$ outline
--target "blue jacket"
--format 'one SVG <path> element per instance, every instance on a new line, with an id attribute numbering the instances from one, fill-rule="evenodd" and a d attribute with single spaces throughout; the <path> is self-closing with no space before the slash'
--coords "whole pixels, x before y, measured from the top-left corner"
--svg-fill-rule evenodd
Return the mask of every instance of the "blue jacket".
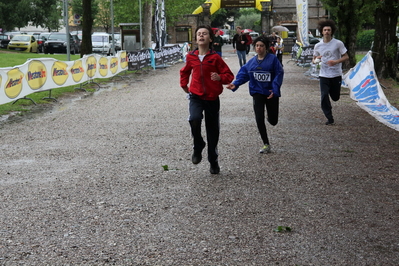
<path id="1" fill-rule="evenodd" d="M 243 65 L 236 76 L 236 80 L 232 83 L 237 87 L 233 91 L 237 90 L 240 86 L 249 81 L 249 92 L 251 96 L 257 93 L 262 94 L 268 96 L 270 95 L 270 90 L 272 90 L 274 94 L 274 97 L 281 97 L 280 88 L 282 84 L 284 73 L 283 67 L 275 55 L 268 52 L 265 57 L 262 61 L 258 62 L 256 55 L 248 61 L 245 65 Z"/>

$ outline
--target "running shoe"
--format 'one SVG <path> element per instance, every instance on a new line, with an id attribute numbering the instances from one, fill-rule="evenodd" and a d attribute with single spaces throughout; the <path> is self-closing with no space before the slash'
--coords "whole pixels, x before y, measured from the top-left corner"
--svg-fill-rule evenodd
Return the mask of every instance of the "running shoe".
<path id="1" fill-rule="evenodd" d="M 271 145 L 269 145 L 265 144 L 259 152 L 262 153 L 270 153 L 271 151 Z"/>

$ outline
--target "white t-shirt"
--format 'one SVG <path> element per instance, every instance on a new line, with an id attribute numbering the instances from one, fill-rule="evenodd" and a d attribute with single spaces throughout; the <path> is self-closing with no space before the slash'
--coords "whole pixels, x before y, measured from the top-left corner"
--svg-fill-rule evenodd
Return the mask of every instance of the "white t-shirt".
<path id="1" fill-rule="evenodd" d="M 319 75 L 320 77 L 331 78 L 337 77 L 342 75 L 342 63 L 337 64 L 333 66 L 328 66 L 326 62 L 330 60 L 337 60 L 341 58 L 347 51 L 342 41 L 332 38 L 331 41 L 326 43 L 322 40 L 315 45 L 313 56 L 322 56 L 321 61 L 321 66 Z"/>

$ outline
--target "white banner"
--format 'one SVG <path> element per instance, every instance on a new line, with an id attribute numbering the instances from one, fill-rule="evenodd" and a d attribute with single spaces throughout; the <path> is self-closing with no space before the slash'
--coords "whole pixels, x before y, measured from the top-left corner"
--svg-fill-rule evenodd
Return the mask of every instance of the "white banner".
<path id="1" fill-rule="evenodd" d="M 309 46 L 308 25 L 308 0 L 296 0 L 297 16 L 298 29 L 301 41 L 304 47 L 305 46 Z"/>
<path id="2" fill-rule="evenodd" d="M 87 55 L 75 61 L 61 61 L 50 58 L 40 58 L 30 59 L 22 65 L 6 68 L 0 68 L 0 104 L 4 104 L 24 97 L 35 92 L 44 91 L 62 87 L 70 86 L 80 84 L 96 78 L 109 78 L 116 75 L 121 72 L 128 69 L 128 60 L 126 51 L 120 51 L 114 56 L 103 56 L 96 54 Z"/>
<path id="3" fill-rule="evenodd" d="M 392 128 L 399 131 L 399 111 L 389 103 L 375 74 L 374 63 L 370 51 L 366 55 L 356 66 L 348 71 L 343 77 L 342 86 L 346 87 L 350 89 L 350 95 L 353 100 L 357 101 L 357 104 L 373 116 L 379 121 Z"/>

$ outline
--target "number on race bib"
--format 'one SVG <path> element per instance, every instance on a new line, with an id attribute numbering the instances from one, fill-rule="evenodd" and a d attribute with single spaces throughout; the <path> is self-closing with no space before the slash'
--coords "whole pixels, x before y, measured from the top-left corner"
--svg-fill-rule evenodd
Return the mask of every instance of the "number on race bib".
<path id="1" fill-rule="evenodd" d="M 267 72 L 254 72 L 254 76 L 255 80 L 259 81 L 260 82 L 270 82 L 271 80 L 271 74 Z"/>

